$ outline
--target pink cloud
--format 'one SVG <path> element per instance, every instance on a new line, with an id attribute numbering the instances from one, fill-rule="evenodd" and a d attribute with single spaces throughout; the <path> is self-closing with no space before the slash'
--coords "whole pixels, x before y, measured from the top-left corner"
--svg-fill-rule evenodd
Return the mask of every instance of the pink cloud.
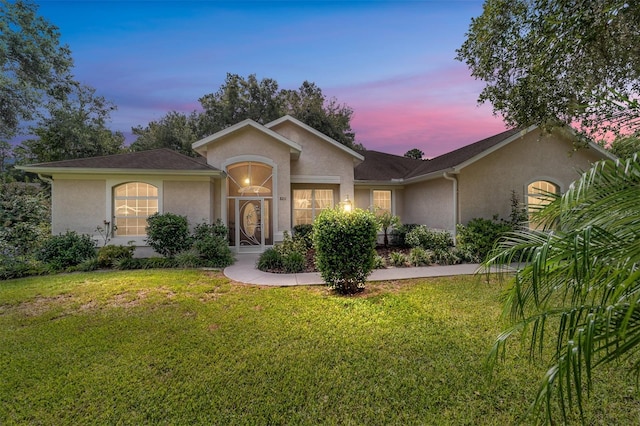
<path id="1" fill-rule="evenodd" d="M 433 157 L 493 135 L 505 130 L 505 126 L 500 118 L 493 116 L 490 105 L 477 106 L 477 97 L 483 85 L 472 79 L 463 65 L 456 65 L 451 67 L 428 71 L 422 74 L 402 76 L 347 87 L 337 88 L 332 91 L 340 102 L 346 102 L 354 111 L 352 127 L 356 133 L 357 140 L 369 149 L 383 151 L 401 155 L 409 149 L 416 148 L 423 150 L 428 157 Z"/>

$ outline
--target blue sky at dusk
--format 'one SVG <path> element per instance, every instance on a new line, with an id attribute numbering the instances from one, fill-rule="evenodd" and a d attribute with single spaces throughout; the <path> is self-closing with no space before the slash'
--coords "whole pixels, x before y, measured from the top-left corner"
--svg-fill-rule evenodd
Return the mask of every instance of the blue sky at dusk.
<path id="1" fill-rule="evenodd" d="M 501 120 L 492 116 L 490 105 L 477 106 L 476 99 L 483 85 L 471 78 L 465 64 L 454 60 L 456 50 L 463 41 L 471 19 L 482 13 L 482 1 L 472 0 L 431 1 L 263 1 L 241 2 L 213 1 L 74 1 L 40 0 L 38 12 L 60 29 L 62 41 L 71 48 L 75 62 L 75 77 L 117 105 L 118 110 L 112 114 L 111 128 L 129 133 L 132 126 L 145 125 L 172 110 L 187 112 L 200 108 L 198 98 L 218 90 L 228 73 L 275 79 L 281 88 L 296 89 L 306 80 L 316 83 L 328 97 L 333 97 L 355 109 L 352 124 L 357 140 L 367 148 L 400 154 L 417 147 L 432 157 L 499 132 L 505 128 Z"/>

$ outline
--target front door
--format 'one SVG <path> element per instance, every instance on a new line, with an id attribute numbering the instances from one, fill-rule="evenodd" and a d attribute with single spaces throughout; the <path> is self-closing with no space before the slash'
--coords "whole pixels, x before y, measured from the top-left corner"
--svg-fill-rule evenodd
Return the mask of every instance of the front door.
<path id="1" fill-rule="evenodd" d="M 227 166 L 227 223 L 229 231 L 229 244 L 238 251 L 251 252 L 262 252 L 265 246 L 273 245 L 272 226 L 272 210 L 273 188 L 272 167 L 264 163 L 250 162 L 241 162 Z"/>
<path id="2" fill-rule="evenodd" d="M 272 245 L 273 241 L 270 232 L 270 199 L 260 198 L 241 198 L 229 199 L 229 219 L 230 242 L 231 246 L 235 246 L 238 251 L 245 252 L 262 252 L 265 245 Z"/>
<path id="3" fill-rule="evenodd" d="M 238 204 L 236 223 L 239 225 L 238 228 L 239 233 L 238 238 L 239 246 L 246 249 L 257 248 L 261 249 L 264 244 L 263 231 L 263 209 L 264 199 L 245 199 L 239 198 Z"/>

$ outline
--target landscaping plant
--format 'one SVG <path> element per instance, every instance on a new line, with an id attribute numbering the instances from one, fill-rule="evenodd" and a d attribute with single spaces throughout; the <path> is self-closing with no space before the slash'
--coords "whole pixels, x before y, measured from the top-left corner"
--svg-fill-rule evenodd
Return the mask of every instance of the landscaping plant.
<path id="1" fill-rule="evenodd" d="M 339 208 L 323 210 L 315 220 L 313 239 L 316 252 L 316 264 L 325 282 L 333 289 L 341 294 L 352 294 L 362 291 L 365 286 L 365 280 L 372 271 L 376 254 L 375 249 L 378 228 L 375 216 L 372 212 L 359 209 L 350 212 L 346 212 Z"/>
<path id="2" fill-rule="evenodd" d="M 640 204 L 640 159 L 637 155 L 624 161 L 600 161 L 571 185 L 565 194 L 557 198 L 535 215 L 534 220 L 546 228 L 538 230 L 519 230 L 506 237 L 485 263 L 487 267 L 519 262 L 524 266 L 517 273 L 505 301 L 505 311 L 512 323 L 498 338 L 493 348 L 494 360 L 503 353 L 509 338 L 519 336 L 530 341 L 530 355 L 542 355 L 549 345 L 552 349 L 552 356 L 543 358 L 549 361 L 550 368 L 542 379 L 534 406 L 545 409 L 547 420 L 552 421 L 552 399 L 558 403 L 565 424 L 568 410 L 576 407 L 582 414 L 586 391 L 592 391 L 592 378 L 596 370 L 612 363 L 617 368 L 628 368 L 635 378 L 640 371 L 638 359 L 640 343 Z M 632 362 L 632 368 L 622 364 L 628 360 Z"/>
<path id="3" fill-rule="evenodd" d="M 146 228 L 147 236 L 146 241 L 156 252 L 166 257 L 172 258 L 177 254 L 190 248 L 192 243 L 187 218 L 171 213 L 155 213 L 147 218 L 148 224 Z"/>
<path id="4" fill-rule="evenodd" d="M 88 259 L 96 257 L 96 243 L 89 235 L 79 234 L 74 231 L 67 231 L 66 233 L 48 237 L 42 244 L 36 255 L 37 260 L 43 262 L 56 271 L 62 270 L 79 264 Z"/>
<path id="5" fill-rule="evenodd" d="M 381 212 L 377 212 L 376 219 L 379 229 L 382 230 L 384 235 L 383 240 L 384 247 L 388 247 L 389 243 L 388 232 L 389 228 L 397 228 L 400 224 L 400 218 L 388 211 Z"/>

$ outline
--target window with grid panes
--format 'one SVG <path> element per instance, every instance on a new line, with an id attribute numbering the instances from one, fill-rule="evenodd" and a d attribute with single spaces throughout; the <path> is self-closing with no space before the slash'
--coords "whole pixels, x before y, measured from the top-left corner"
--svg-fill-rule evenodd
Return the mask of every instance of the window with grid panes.
<path id="1" fill-rule="evenodd" d="M 114 187 L 114 235 L 119 236 L 142 236 L 146 235 L 147 218 L 153 214 L 158 212 L 158 190 L 155 186 L 141 182 L 130 182 Z"/>
<path id="2" fill-rule="evenodd" d="M 391 190 L 372 190 L 373 205 L 373 209 L 376 215 L 386 212 L 392 213 L 391 202 Z"/>
<path id="3" fill-rule="evenodd" d="M 314 219 L 322 210 L 333 207 L 334 203 L 333 193 L 333 189 L 295 189 L 293 192 L 293 225 L 306 224 L 312 224 Z"/>

